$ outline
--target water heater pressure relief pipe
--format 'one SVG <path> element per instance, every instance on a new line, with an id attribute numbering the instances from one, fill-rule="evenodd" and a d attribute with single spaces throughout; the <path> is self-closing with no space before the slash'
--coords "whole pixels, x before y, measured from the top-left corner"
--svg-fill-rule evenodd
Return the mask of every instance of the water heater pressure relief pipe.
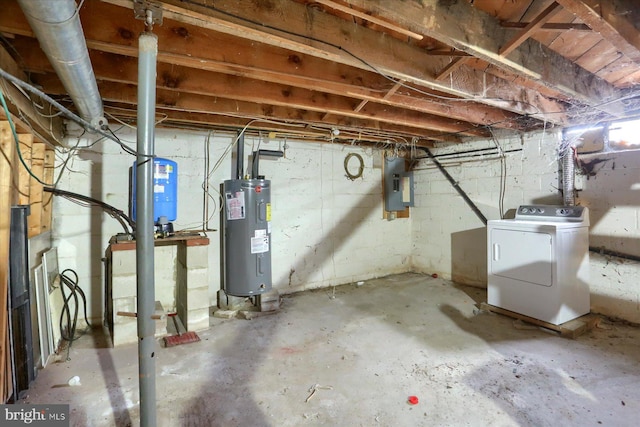
<path id="1" fill-rule="evenodd" d="M 260 156 L 267 156 L 271 157 L 280 158 L 284 156 L 284 152 L 279 150 L 258 150 L 253 152 L 252 157 L 252 168 L 251 179 L 259 179 L 259 160 Z"/>

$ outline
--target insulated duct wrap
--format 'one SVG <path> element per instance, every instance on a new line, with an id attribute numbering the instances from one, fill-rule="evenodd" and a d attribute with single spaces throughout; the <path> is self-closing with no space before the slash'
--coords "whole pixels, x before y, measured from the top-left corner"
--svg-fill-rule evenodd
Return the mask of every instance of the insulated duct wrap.
<path id="1" fill-rule="evenodd" d="M 74 0 L 19 0 L 19 4 L 39 42 L 42 49 L 46 55 L 82 117 L 96 127 L 103 127 L 107 123 L 103 115 L 103 106 L 90 60 L 89 55 L 76 4 Z"/>
<path id="2" fill-rule="evenodd" d="M 563 206 L 575 206 L 575 166 L 573 154 L 573 146 L 568 146 L 564 151 L 562 155 L 562 180 L 563 202 Z"/>

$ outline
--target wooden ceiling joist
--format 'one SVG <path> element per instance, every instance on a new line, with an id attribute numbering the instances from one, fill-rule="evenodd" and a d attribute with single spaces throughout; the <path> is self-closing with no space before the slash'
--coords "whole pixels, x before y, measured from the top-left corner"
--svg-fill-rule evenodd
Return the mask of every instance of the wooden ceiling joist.
<path id="1" fill-rule="evenodd" d="M 316 112 L 295 112 L 279 108 L 267 110 L 268 114 L 261 114 L 255 107 L 248 104 L 238 103 L 238 111 L 232 112 L 225 111 L 189 112 L 170 107 L 159 106 L 157 112 L 165 115 L 166 119 L 162 120 L 161 125 L 174 122 L 209 125 L 214 122 L 216 127 L 220 125 L 241 128 L 251 121 L 251 128 L 272 131 L 286 135 L 297 134 L 310 136 L 317 135 L 327 139 L 331 139 L 331 129 L 336 128 L 340 129 L 340 139 L 356 141 L 410 141 L 415 137 L 415 133 L 406 133 L 406 128 L 395 127 L 391 125 L 376 127 L 365 121 L 339 117 L 330 115 L 326 116 Z M 462 143 L 462 138 L 456 135 L 425 132 L 419 139 L 423 141 Z M 290 114 L 286 124 L 280 121 L 273 121 L 274 114 Z M 135 108 L 135 104 L 131 104 L 131 108 Z"/>
<path id="2" fill-rule="evenodd" d="M 640 65 L 640 30 L 638 26 L 640 22 L 640 12 L 638 2 L 634 0 L 557 0 L 565 9 L 573 13 L 592 29 L 599 33 L 617 49 L 636 63 Z M 636 18 L 636 25 L 628 18 L 631 16 Z"/>
<path id="3" fill-rule="evenodd" d="M 351 15 L 391 30 L 417 40 L 421 40 L 425 37 L 418 33 L 414 32 L 393 24 L 393 23 L 383 20 L 369 14 L 367 14 L 341 4 L 332 0 L 314 0 L 314 2 Z"/>
<path id="4" fill-rule="evenodd" d="M 312 57 L 296 57 L 296 66 L 287 71 L 283 66 L 282 71 L 249 65 L 219 61 L 203 55 L 209 55 L 205 48 L 194 41 L 186 51 L 175 41 L 176 47 L 172 48 L 173 39 L 166 37 L 158 54 L 158 62 L 201 71 L 208 71 L 250 78 L 261 81 L 312 90 L 320 89 L 324 92 L 335 95 L 352 97 L 361 101 L 380 103 L 394 107 L 408 109 L 424 113 L 468 122 L 479 125 L 494 125 L 499 128 L 519 129 L 518 115 L 499 109 L 481 104 L 456 101 L 399 91 L 402 81 L 397 82 L 387 90 L 370 89 L 365 86 L 393 84 L 372 72 L 369 81 L 358 80 L 362 84 L 346 83 L 343 78 L 347 71 L 340 69 L 332 70 L 322 66 L 320 60 Z M 108 68 L 113 74 L 129 64 L 137 55 L 137 47 L 115 43 L 103 36 L 103 40 L 88 39 L 87 44 L 91 51 L 91 58 L 95 69 Z M 35 39 L 18 38 L 14 43 L 21 51 L 30 52 L 24 56 L 25 66 L 32 72 L 50 72 L 51 68 L 46 59 L 39 52 Z M 260 54 L 273 66 L 281 62 L 290 67 L 289 61 L 264 51 Z M 227 53 L 221 47 L 216 56 L 233 57 L 232 52 Z M 316 72 L 320 69 L 326 72 L 309 75 L 309 71 Z M 182 55 L 171 51 L 184 51 Z M 120 58 L 115 55 L 123 55 L 127 58 Z M 115 68 L 114 64 L 123 64 Z M 89 29 L 89 36 L 94 36 Z M 252 60 L 249 56 L 247 63 Z"/>
<path id="5" fill-rule="evenodd" d="M 214 95 L 210 92 L 205 95 L 184 90 L 179 92 L 170 88 L 158 88 L 157 93 L 157 107 L 178 111 L 216 114 L 221 115 L 227 114 L 232 116 L 240 114 L 246 117 L 268 117 L 272 119 L 293 120 L 298 122 L 309 121 L 320 121 L 320 115 L 328 111 L 324 106 L 309 108 L 300 108 L 293 103 L 272 101 L 268 104 L 258 102 L 254 99 L 244 99 L 235 95 L 233 99 Z M 336 123 L 349 123 L 353 122 L 361 123 L 363 128 L 383 129 L 389 132 L 399 132 L 404 134 L 421 135 L 426 138 L 447 141 L 446 137 L 451 131 L 436 131 L 424 121 L 420 121 L 412 117 L 395 117 L 391 118 L 383 116 L 383 112 L 363 112 L 359 114 L 338 111 Z M 137 89 L 132 82 L 120 81 L 98 80 L 98 86 L 103 99 L 112 102 L 122 102 L 137 105 Z M 39 83 L 52 93 L 64 94 L 64 89 L 54 75 L 40 76 Z M 487 131 L 480 129 L 476 130 L 468 129 L 460 129 L 461 135 L 484 135 Z M 331 108 L 330 113 L 338 108 L 331 102 L 327 102 L 326 107 Z M 318 98 L 320 106 L 322 101 Z M 375 114 L 380 113 L 380 117 Z"/>
<path id="6" fill-rule="evenodd" d="M 554 2 L 546 8 L 528 24 L 528 25 L 521 29 L 517 35 L 502 46 L 500 48 L 498 52 L 500 56 L 506 56 L 514 50 L 530 37 L 540 28 L 557 14 L 561 9 L 560 5 L 556 2 Z"/>
<path id="7" fill-rule="evenodd" d="M 159 63 L 158 74 L 166 76 L 165 83 L 160 82 L 158 86 L 158 105 L 179 106 L 184 110 L 207 111 L 219 108 L 218 98 L 233 99 L 249 103 L 254 103 L 269 108 L 275 106 L 293 109 L 335 114 L 335 115 L 408 127 L 416 131 L 434 129 L 443 133 L 459 133 L 470 136 L 490 136 L 488 130 L 481 128 L 471 128 L 468 124 L 442 118 L 370 104 L 358 112 L 354 111 L 355 106 L 349 98 L 334 96 L 303 89 L 293 88 L 283 85 L 266 84 L 260 81 L 231 76 L 211 77 L 208 73 L 190 69 L 186 72 Z M 104 83 L 100 85 L 106 92 L 112 86 L 123 84 L 134 89 L 137 76 L 135 62 L 128 72 L 124 70 L 108 75 L 105 70 L 96 76 L 100 82 L 109 82 L 108 88 Z M 54 74 L 39 77 L 38 82 L 52 93 L 62 92 L 61 88 L 54 86 L 57 79 Z M 181 79 L 180 87 L 172 87 L 173 78 L 168 76 L 168 72 Z"/>
<path id="8" fill-rule="evenodd" d="M 549 20 L 561 9 L 559 4 L 554 2 L 529 23 L 521 29 L 517 35 L 500 48 L 499 53 L 500 56 L 506 56 L 531 36 Z M 462 65 L 466 63 L 470 57 L 462 57 L 456 59 L 446 66 L 441 72 L 436 75 L 436 79 L 441 80 L 456 70 Z"/>
<path id="9" fill-rule="evenodd" d="M 239 3 L 233 0 L 220 0 L 215 3 L 216 10 L 196 1 L 164 0 L 165 19 L 171 19 L 261 43 L 285 48 L 293 51 L 346 65 L 370 72 L 375 71 L 396 79 L 402 79 L 417 85 L 453 96 L 467 99 L 520 114 L 524 114 L 558 123 L 558 111 L 562 111 L 566 106 L 553 100 L 544 99 L 533 92 L 500 79 L 494 79 L 474 70 L 464 70 L 465 75 L 454 82 L 442 82 L 435 79 L 441 64 L 422 49 L 408 44 L 375 31 L 360 27 L 355 31 L 352 25 L 334 16 L 307 8 L 303 5 L 287 0 L 270 0 L 268 5 L 258 0 L 250 0 Z M 132 2 L 125 0 L 103 0 L 124 7 L 132 8 Z M 287 11 L 288 20 L 282 20 L 276 10 Z M 506 94 L 510 94 L 509 99 L 499 99 Z M 243 19 L 233 19 L 228 16 L 241 16 Z M 367 10 L 361 3 L 358 8 Z M 217 11 L 225 11 L 224 15 Z"/>
<path id="10" fill-rule="evenodd" d="M 340 128 L 340 139 L 359 139 L 360 133 L 369 141 L 461 141 L 464 136 L 487 137 L 492 127 L 528 132 L 545 124 L 566 126 L 625 117 L 640 111 L 639 32 L 640 13 L 633 0 L 543 0 L 515 2 L 503 0 L 423 0 L 417 1 L 369 0 L 157 0 L 163 11 L 163 24 L 152 28 L 159 40 L 157 81 L 158 109 L 164 115 L 160 125 L 237 127 L 259 118 L 258 128 L 286 132 L 291 126 L 302 135 L 333 139 L 331 129 Z M 125 117 L 129 122 L 136 103 L 138 36 L 145 29 L 142 21 L 135 19 L 132 0 L 98 0 L 79 3 L 82 26 L 96 76 L 106 105 L 126 109 L 113 117 Z M 50 93 L 65 99 L 65 92 L 22 13 L 17 0 L 1 0 L 3 7 L 0 23 L 1 42 L 20 64 L 17 70 Z"/>
<path id="11" fill-rule="evenodd" d="M 467 1 L 457 0 L 446 2 L 435 0 L 423 0 L 419 2 L 399 2 L 392 0 L 344 0 L 347 4 L 375 13 L 416 31 L 420 29 L 423 34 L 514 73 L 539 82 L 555 90 L 565 99 L 572 99 L 616 117 L 626 117 L 625 105 L 615 100 L 624 98 L 625 94 L 602 79 L 598 78 L 535 40 L 527 39 L 507 56 L 500 56 L 499 51 L 512 37 L 507 29 L 500 26 L 499 20 L 476 8 Z"/>

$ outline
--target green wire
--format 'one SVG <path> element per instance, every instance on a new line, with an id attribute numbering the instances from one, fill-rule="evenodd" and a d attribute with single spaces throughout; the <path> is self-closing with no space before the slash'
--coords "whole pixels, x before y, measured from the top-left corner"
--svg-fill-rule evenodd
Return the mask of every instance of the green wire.
<path id="1" fill-rule="evenodd" d="M 19 143 L 19 139 L 12 119 L 11 114 L 7 106 L 3 93 L 2 88 L 0 88 L 0 101 L 7 117 L 15 142 L 18 155 L 20 161 L 31 177 L 35 179 L 39 183 L 45 186 L 49 186 L 51 185 L 44 182 L 33 173 L 26 163 L 22 156 Z"/>

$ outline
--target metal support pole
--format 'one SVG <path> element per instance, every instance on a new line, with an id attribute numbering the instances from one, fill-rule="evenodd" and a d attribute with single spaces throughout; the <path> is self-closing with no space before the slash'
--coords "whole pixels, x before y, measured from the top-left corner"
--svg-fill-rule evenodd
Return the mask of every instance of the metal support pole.
<path id="1" fill-rule="evenodd" d="M 156 392 L 155 359 L 156 344 L 154 336 L 155 326 L 152 316 L 155 310 L 154 269 L 154 235 L 153 189 L 154 151 L 154 129 L 155 125 L 157 36 L 146 31 L 139 38 L 138 84 L 137 143 L 136 182 L 137 188 L 136 201 L 137 205 L 136 250 L 137 272 L 137 315 L 139 370 L 140 423 L 142 427 L 156 427 Z"/>

